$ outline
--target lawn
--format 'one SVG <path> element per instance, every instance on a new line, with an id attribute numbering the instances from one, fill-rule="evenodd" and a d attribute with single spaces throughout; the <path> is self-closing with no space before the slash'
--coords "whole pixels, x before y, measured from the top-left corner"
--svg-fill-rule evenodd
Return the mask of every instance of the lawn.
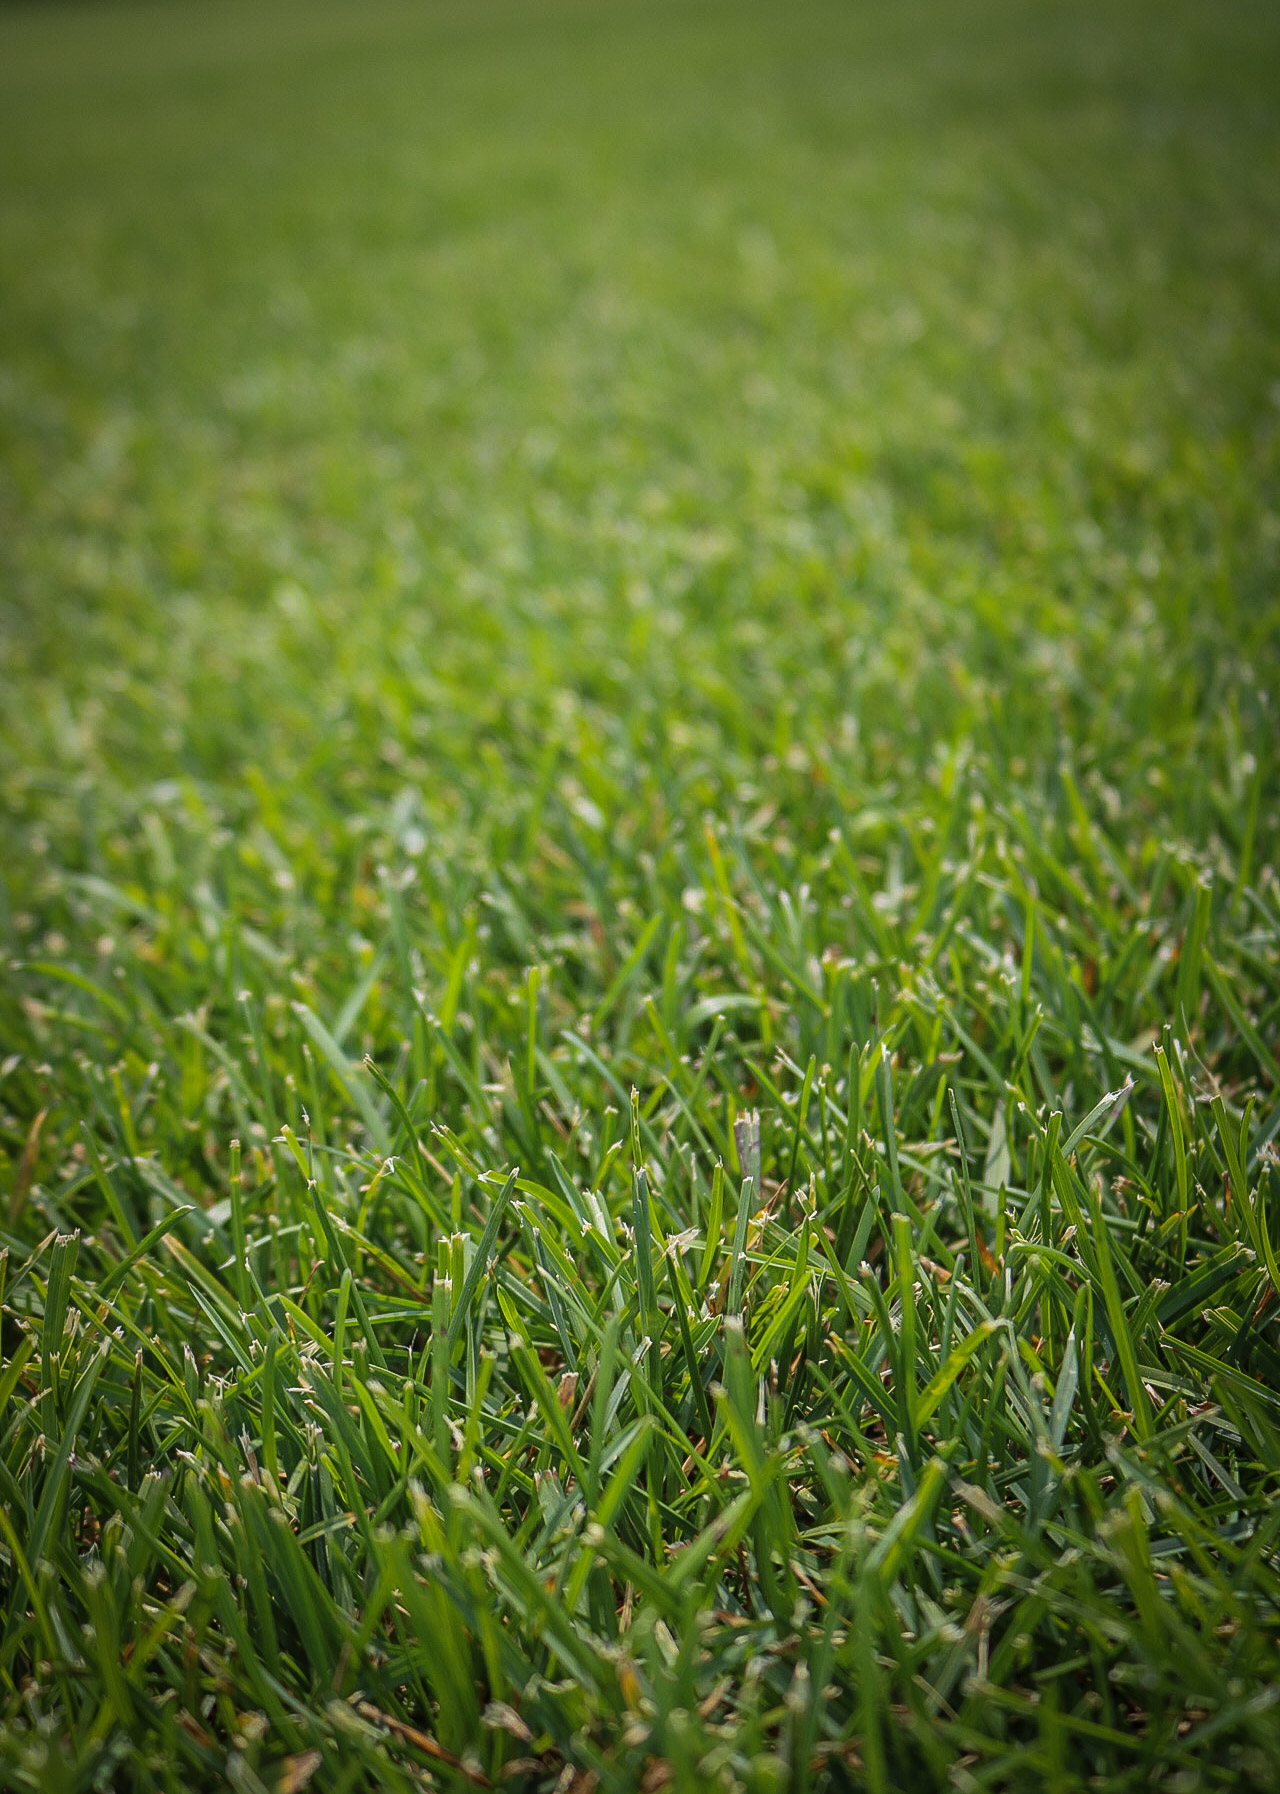
<path id="1" fill-rule="evenodd" d="M 1280 1763 L 1280 11 L 1261 0 L 902 0 L 55 1 L 0 9 L 0 1779 L 17 1794 L 765 1791 L 1274 1790 Z"/>

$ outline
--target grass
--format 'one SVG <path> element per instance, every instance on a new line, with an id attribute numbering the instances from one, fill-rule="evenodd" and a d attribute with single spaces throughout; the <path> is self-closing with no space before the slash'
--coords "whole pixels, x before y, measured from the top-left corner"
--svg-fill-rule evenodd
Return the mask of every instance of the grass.
<path id="1" fill-rule="evenodd" d="M 28 6 L 0 14 L 0 919 L 7 970 L 0 992 L 0 1782 L 16 1790 L 775 1790 L 1266 1789 L 1280 1782 L 1280 880 L 1275 692 L 1280 688 L 1280 27 L 1268 5 L 632 4 L 632 0 L 216 7 Z"/>

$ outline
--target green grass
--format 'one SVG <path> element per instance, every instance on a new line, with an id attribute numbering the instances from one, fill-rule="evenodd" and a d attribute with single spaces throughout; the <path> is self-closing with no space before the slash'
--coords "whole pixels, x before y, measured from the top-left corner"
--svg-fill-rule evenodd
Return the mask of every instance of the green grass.
<path id="1" fill-rule="evenodd" d="M 554 0 L 246 6 L 25 6 L 0 12 L 0 1261 L 0 1784 L 15 1790 L 725 1790 L 1273 1789 L 1280 1784 L 1280 741 L 1280 17 L 1270 4 Z"/>

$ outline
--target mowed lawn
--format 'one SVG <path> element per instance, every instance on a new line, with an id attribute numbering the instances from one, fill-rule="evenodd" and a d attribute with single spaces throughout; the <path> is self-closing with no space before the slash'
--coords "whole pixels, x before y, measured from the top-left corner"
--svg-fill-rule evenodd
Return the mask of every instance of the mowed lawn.
<path id="1" fill-rule="evenodd" d="M 367 0 L 57 4 L 0 10 L 0 1779 L 19 1794 L 766 1791 L 1274 1790 L 1280 1773 L 1280 18 L 1273 4 L 978 0 Z"/>

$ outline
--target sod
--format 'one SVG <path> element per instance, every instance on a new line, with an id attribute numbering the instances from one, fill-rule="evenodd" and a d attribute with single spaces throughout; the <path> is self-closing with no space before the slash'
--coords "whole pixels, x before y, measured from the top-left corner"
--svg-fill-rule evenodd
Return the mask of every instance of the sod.
<path id="1" fill-rule="evenodd" d="M 1264 1790 L 1280 1786 L 1280 778 L 1280 15 L 1271 4 L 546 0 L 111 4 L 0 12 L 0 1300 L 0 1784 L 23 1794 L 410 1791 Z"/>

